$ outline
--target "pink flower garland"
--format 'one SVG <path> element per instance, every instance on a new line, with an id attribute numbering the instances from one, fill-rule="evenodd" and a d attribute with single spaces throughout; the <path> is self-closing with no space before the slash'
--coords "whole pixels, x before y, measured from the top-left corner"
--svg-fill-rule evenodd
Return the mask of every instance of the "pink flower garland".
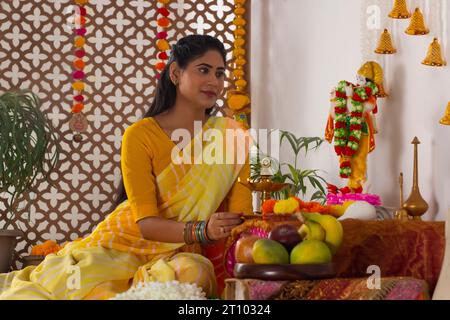
<path id="1" fill-rule="evenodd" d="M 346 201 L 365 201 L 372 205 L 377 206 L 381 205 L 381 199 L 378 195 L 372 194 L 360 194 L 356 193 L 340 194 L 336 194 L 328 193 L 327 196 L 327 205 L 338 205 L 342 204 Z"/>

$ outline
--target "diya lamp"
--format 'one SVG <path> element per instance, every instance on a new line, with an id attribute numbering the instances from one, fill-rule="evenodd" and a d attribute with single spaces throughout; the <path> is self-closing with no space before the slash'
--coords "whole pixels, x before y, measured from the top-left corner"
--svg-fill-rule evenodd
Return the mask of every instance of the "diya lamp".
<path id="1" fill-rule="evenodd" d="M 290 183 L 278 183 L 272 181 L 273 173 L 271 166 L 271 162 L 270 158 L 266 157 L 261 160 L 261 165 L 260 178 L 253 181 L 249 178 L 247 178 L 247 181 L 242 181 L 238 177 L 238 182 L 245 186 L 253 192 L 257 191 L 262 193 L 261 199 L 262 203 L 267 200 L 271 199 L 271 193 L 280 191 L 290 186 Z M 254 213 L 260 215 L 262 211 L 260 207 L 259 210 Z"/>

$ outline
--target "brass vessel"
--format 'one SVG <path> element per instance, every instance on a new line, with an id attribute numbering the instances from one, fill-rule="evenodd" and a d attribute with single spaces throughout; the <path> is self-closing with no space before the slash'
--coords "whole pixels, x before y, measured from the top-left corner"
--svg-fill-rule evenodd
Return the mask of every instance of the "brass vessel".
<path id="1" fill-rule="evenodd" d="M 413 184 L 411 193 L 409 197 L 403 205 L 403 208 L 407 210 L 408 214 L 415 220 L 421 220 L 421 216 L 426 213 L 429 207 L 427 202 L 423 198 L 420 193 L 418 182 L 418 144 L 420 144 L 419 140 L 416 136 L 412 142 L 414 146 L 414 157 L 413 180 Z"/>
<path id="2" fill-rule="evenodd" d="M 261 206 L 264 201 L 271 199 L 271 193 L 280 191 L 290 186 L 290 183 L 278 183 L 271 180 L 273 173 L 271 169 L 271 161 L 268 157 L 261 160 L 261 166 L 260 179 L 257 181 L 253 181 L 249 178 L 247 178 L 247 181 L 242 181 L 238 177 L 238 182 L 245 186 L 253 192 L 257 191 L 262 192 L 261 199 Z M 259 207 L 255 214 L 261 214 L 262 210 Z"/>

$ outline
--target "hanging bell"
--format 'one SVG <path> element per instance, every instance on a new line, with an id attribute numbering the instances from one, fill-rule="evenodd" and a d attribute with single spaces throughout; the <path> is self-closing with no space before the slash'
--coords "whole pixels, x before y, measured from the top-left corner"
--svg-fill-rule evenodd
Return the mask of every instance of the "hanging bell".
<path id="1" fill-rule="evenodd" d="M 393 45 L 391 36 L 388 30 L 384 29 L 383 33 L 381 35 L 378 45 L 377 50 L 376 48 L 375 53 L 380 54 L 393 54 L 397 52 Z"/>
<path id="2" fill-rule="evenodd" d="M 444 117 L 440 120 L 440 124 L 445 125 L 446 125 L 450 126 L 450 102 L 449 102 L 446 109 Z"/>
<path id="3" fill-rule="evenodd" d="M 426 27 L 423 14 L 419 8 L 416 8 L 415 11 L 412 16 L 409 27 L 405 30 L 405 33 L 409 35 L 425 35 L 429 33 L 430 32 L 428 28 Z"/>
<path id="4" fill-rule="evenodd" d="M 407 5 L 406 0 L 395 0 L 394 5 L 392 10 L 389 14 L 389 18 L 390 17 L 394 19 L 407 19 L 411 17 L 411 15 L 407 7 Z"/>
<path id="5" fill-rule="evenodd" d="M 437 67 L 441 67 L 446 65 L 446 61 L 443 59 L 441 51 L 441 47 L 437 38 L 434 38 L 432 43 L 430 44 L 426 58 L 422 61 L 422 64 L 429 66 Z"/>

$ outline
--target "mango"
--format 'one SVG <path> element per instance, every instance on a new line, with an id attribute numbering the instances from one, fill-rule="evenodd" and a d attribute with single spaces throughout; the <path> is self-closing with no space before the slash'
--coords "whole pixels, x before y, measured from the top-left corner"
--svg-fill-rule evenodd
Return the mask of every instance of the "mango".
<path id="1" fill-rule="evenodd" d="M 299 244 L 291 251 L 290 258 L 290 264 L 320 264 L 329 263 L 332 259 L 332 255 L 330 250 L 328 246 L 324 242 L 317 240 L 304 240 Z"/>
<path id="2" fill-rule="evenodd" d="M 252 254 L 254 262 L 258 264 L 289 264 L 289 254 L 285 247 L 281 244 L 273 240 L 267 239 L 260 239 L 255 242 L 252 249 Z"/>

